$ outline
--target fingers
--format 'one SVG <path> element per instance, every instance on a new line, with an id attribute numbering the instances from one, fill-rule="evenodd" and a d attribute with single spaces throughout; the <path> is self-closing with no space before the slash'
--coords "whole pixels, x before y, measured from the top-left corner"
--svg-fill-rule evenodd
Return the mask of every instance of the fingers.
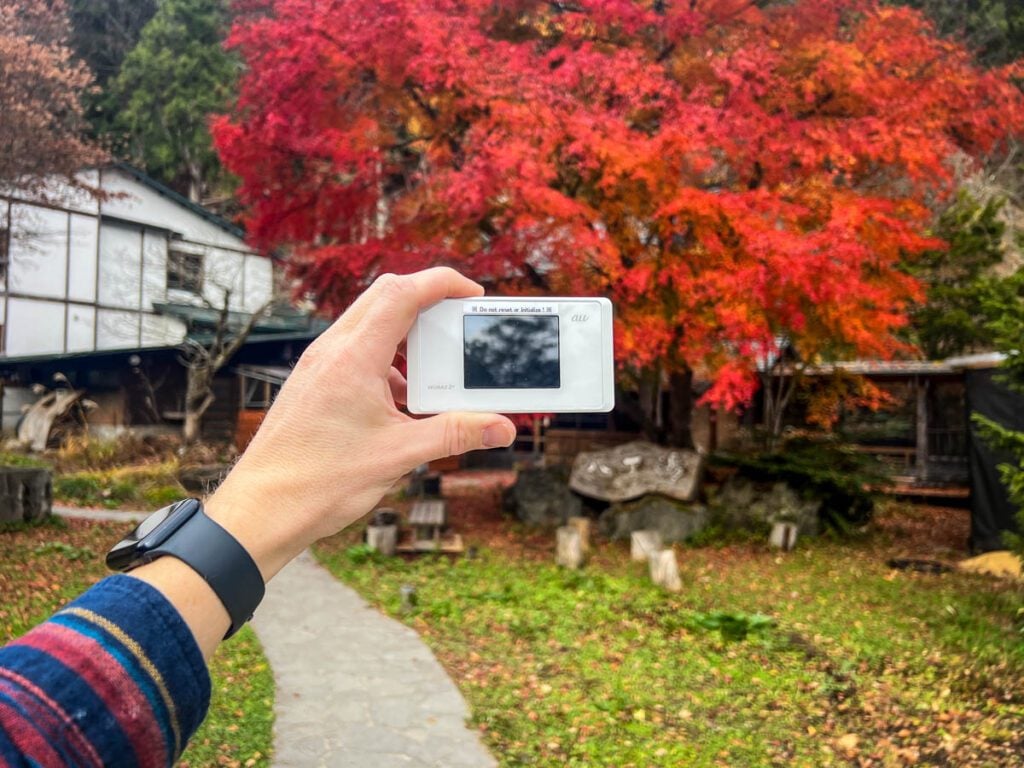
<path id="1" fill-rule="evenodd" d="M 508 418 L 495 414 L 451 412 L 408 422 L 399 427 L 403 432 L 403 447 L 410 451 L 412 466 L 477 449 L 504 447 L 510 445 L 515 440 L 516 428 Z"/>
<path id="2" fill-rule="evenodd" d="M 419 311 L 447 298 L 458 298 L 483 295 L 483 287 L 452 269 L 445 267 L 438 267 L 407 275 L 382 274 L 352 307 L 359 310 L 358 328 L 362 338 L 373 339 L 376 343 L 374 353 L 378 359 L 386 358 L 389 366 L 399 345 L 405 339 Z"/>
<path id="3" fill-rule="evenodd" d="M 405 378 L 396 368 L 391 367 L 388 377 L 388 384 L 394 402 L 398 405 L 405 405 L 407 401 L 407 383 Z"/>

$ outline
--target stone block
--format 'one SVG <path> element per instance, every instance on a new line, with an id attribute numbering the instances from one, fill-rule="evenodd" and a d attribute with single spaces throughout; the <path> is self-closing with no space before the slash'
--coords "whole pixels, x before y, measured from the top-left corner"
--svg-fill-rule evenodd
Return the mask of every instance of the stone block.
<path id="1" fill-rule="evenodd" d="M 582 566 L 584 559 L 584 553 L 582 543 L 582 538 L 578 529 L 571 526 L 561 526 L 556 531 L 556 564 L 574 570 L 578 569 Z"/>
<path id="2" fill-rule="evenodd" d="M 792 550 L 795 546 L 799 530 L 796 524 L 789 522 L 778 522 L 773 524 L 769 539 L 769 541 L 772 547 L 786 551 Z"/>
<path id="3" fill-rule="evenodd" d="M 589 553 L 591 548 L 591 534 L 592 522 L 590 518 L 579 516 L 575 516 L 568 519 L 567 524 L 571 527 L 575 528 L 579 531 L 581 540 L 581 546 L 584 554 Z"/>
<path id="4" fill-rule="evenodd" d="M 631 533 L 631 559 L 636 562 L 646 562 L 651 554 L 659 551 L 663 548 L 663 543 L 661 535 L 658 531 L 652 530 L 639 530 Z"/>
<path id="5" fill-rule="evenodd" d="M 19 523 L 40 521 L 52 514 L 52 479 L 50 471 L 44 468 L 0 467 L 0 523 Z"/>
<path id="6" fill-rule="evenodd" d="M 372 525 L 367 527 L 366 531 L 367 537 L 367 546 L 376 551 L 386 556 L 393 556 L 396 550 L 398 529 L 397 525 Z"/>
<path id="7" fill-rule="evenodd" d="M 582 509 L 582 500 L 568 488 L 568 478 L 564 471 L 559 468 L 532 468 L 520 470 L 514 483 L 504 494 L 504 507 L 522 522 L 529 525 L 546 526 L 562 525 L 571 517 L 579 516 Z"/>
<path id="8" fill-rule="evenodd" d="M 642 441 L 636 441 L 605 450 L 579 453 L 575 459 L 570 479 L 570 488 L 586 496 L 611 502 L 621 502 L 656 493 L 683 501 L 693 501 L 697 496 L 699 480 L 703 466 L 703 459 L 697 451 L 666 448 Z"/>
<path id="9" fill-rule="evenodd" d="M 698 504 L 685 504 L 657 495 L 649 495 L 638 501 L 625 504 L 614 504 L 602 513 L 598 523 L 608 537 L 616 540 L 630 538 L 633 531 L 654 530 L 659 532 L 664 543 L 684 541 L 710 525 L 711 517 L 706 507 Z"/>
<path id="10" fill-rule="evenodd" d="M 675 552 L 671 549 L 664 549 L 651 553 L 649 557 L 649 565 L 650 577 L 655 584 L 669 591 L 676 592 L 680 591 L 682 587 Z"/>

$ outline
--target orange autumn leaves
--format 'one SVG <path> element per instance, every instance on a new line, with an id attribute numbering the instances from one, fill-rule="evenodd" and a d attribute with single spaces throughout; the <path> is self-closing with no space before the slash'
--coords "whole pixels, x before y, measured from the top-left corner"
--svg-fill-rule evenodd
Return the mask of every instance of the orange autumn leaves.
<path id="1" fill-rule="evenodd" d="M 215 136 L 224 161 L 241 179 L 249 229 L 258 246 L 288 249 L 293 277 L 328 311 L 340 309 L 375 274 L 446 262 L 512 291 L 601 292 L 617 301 L 619 364 L 631 370 L 697 371 L 715 382 L 707 397 L 729 407 L 749 400 L 756 385 L 756 359 L 781 344 L 790 344 L 805 360 L 891 356 L 904 350 L 896 335 L 922 291 L 900 264 L 937 243 L 927 236 L 931 207 L 952 188 L 952 158 L 981 158 L 1000 151 L 1024 130 L 1024 102 L 1014 80 L 1021 68 L 983 70 L 957 44 L 938 38 L 920 13 L 864 0 L 802 0 L 763 7 L 737 0 L 678 3 L 578 0 L 574 3 L 413 0 L 251 0 L 243 4 L 231 40 L 248 64 L 236 113 L 216 121 Z"/>

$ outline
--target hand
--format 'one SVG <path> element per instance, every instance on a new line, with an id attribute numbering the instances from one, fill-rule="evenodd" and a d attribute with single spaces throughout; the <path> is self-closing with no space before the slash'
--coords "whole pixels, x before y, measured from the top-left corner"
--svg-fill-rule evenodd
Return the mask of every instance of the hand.
<path id="1" fill-rule="evenodd" d="M 416 420 L 397 409 L 405 401 L 406 381 L 391 364 L 419 311 L 445 298 L 482 295 L 482 287 L 449 268 L 436 268 L 405 276 L 383 275 L 305 351 L 242 458 L 206 506 L 208 514 L 231 532 L 254 557 L 266 580 L 313 541 L 334 533 L 366 514 L 401 477 L 424 462 L 476 449 L 508 446 L 515 438 L 515 426 L 503 415 L 478 413 L 448 413 Z"/>

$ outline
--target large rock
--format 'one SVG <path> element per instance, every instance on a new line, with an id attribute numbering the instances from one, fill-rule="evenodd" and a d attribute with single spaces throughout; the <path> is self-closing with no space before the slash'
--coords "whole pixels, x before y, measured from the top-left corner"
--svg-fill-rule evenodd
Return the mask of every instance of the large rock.
<path id="1" fill-rule="evenodd" d="M 569 489 L 565 472 L 559 468 L 533 468 L 521 470 L 518 474 L 516 481 L 506 492 L 504 500 L 506 509 L 514 514 L 521 521 L 529 525 L 549 526 L 562 525 L 571 517 L 580 516 L 582 509 L 582 500 Z"/>
<path id="2" fill-rule="evenodd" d="M 651 493 L 657 493 L 683 501 L 693 501 L 696 497 L 703 460 L 696 451 L 664 448 L 644 441 L 635 441 L 605 450 L 579 453 L 575 459 L 569 484 L 573 490 L 590 497 L 611 502 L 620 502 L 638 498 Z"/>
<path id="3" fill-rule="evenodd" d="M 787 522 L 797 524 L 801 535 L 818 535 L 820 528 L 820 512 L 822 504 L 820 500 L 805 499 L 786 483 L 778 482 L 766 488 L 741 478 L 734 478 L 726 482 L 715 496 L 712 504 L 717 519 L 727 527 L 748 528 L 768 528 L 777 523 Z"/>
<path id="4" fill-rule="evenodd" d="M 634 531 L 646 530 L 659 532 L 662 543 L 684 541 L 704 529 L 710 522 L 710 514 L 705 506 L 693 504 L 683 504 L 661 496 L 651 495 L 632 503 L 611 505 L 600 517 L 599 524 L 606 535 L 613 539 L 629 539 Z"/>

